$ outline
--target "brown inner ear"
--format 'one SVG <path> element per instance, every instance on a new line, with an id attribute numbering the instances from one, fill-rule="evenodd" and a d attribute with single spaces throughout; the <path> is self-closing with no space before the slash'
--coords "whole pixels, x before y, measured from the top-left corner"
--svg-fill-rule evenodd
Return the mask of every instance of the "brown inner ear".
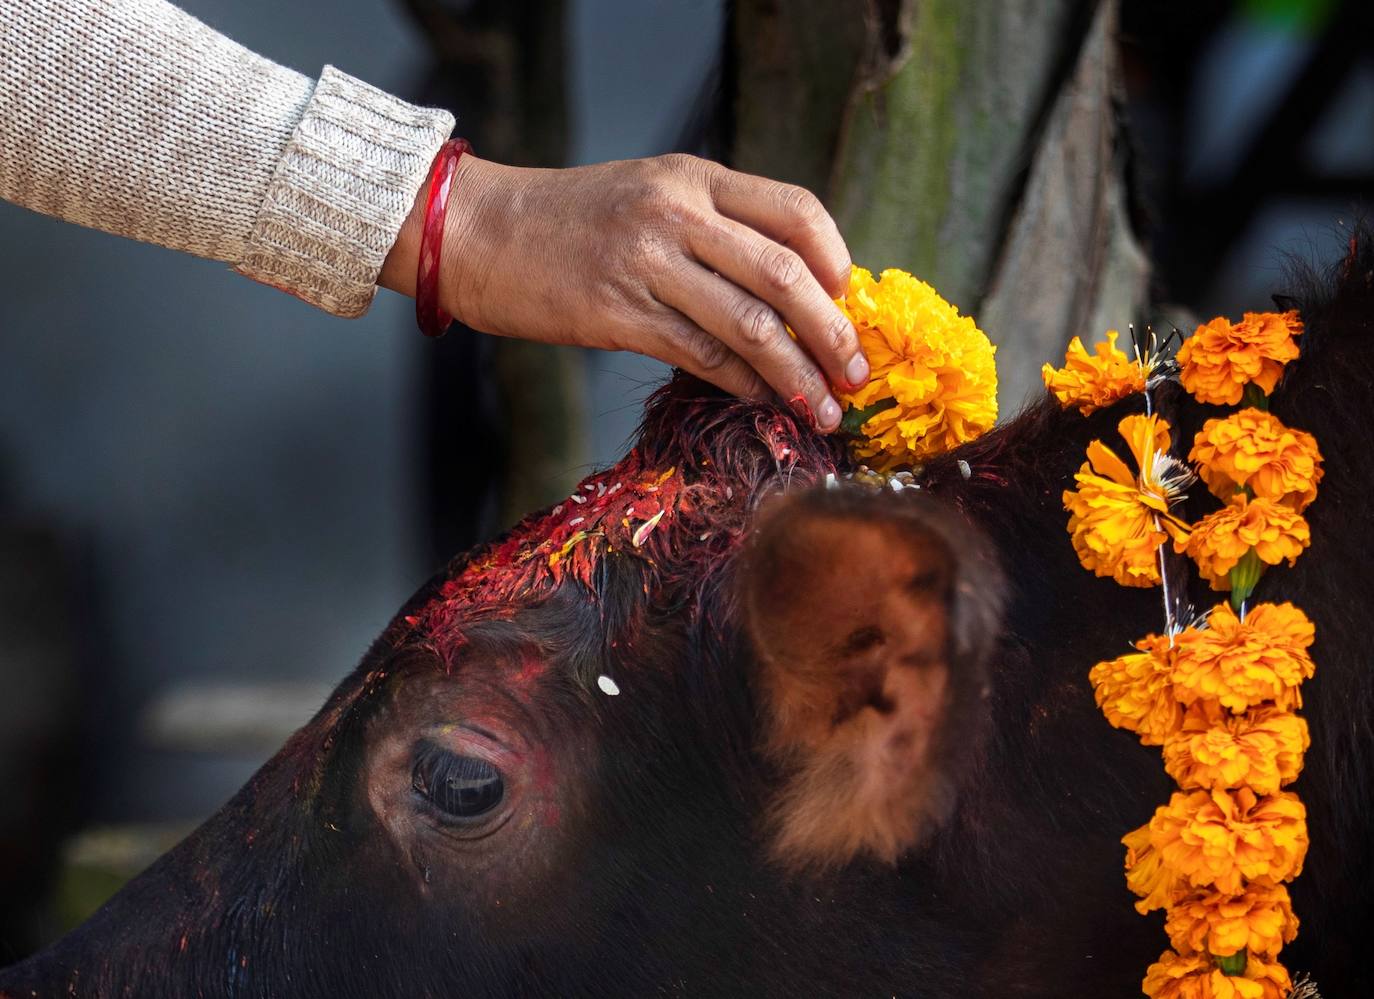
<path id="1" fill-rule="evenodd" d="M 780 764 L 785 778 L 772 808 L 777 856 L 796 866 L 834 866 L 865 853 L 890 862 L 916 843 L 948 807 L 952 795 L 939 748 L 952 701 L 950 619 L 956 564 L 945 536 L 892 496 L 854 501 L 825 497 L 785 501 L 763 522 L 745 571 L 745 608 L 760 659 L 760 687 L 766 711 L 765 752 Z"/>

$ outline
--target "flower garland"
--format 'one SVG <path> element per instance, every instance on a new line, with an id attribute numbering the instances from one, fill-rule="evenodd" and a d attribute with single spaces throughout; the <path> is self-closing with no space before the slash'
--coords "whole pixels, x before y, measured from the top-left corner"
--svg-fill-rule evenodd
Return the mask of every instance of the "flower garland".
<path id="1" fill-rule="evenodd" d="M 1074 548 L 1083 567 L 1128 586 L 1165 585 L 1165 633 L 1138 639 L 1132 652 L 1095 665 L 1088 676 L 1108 722 L 1162 748 L 1163 766 L 1179 787 L 1148 823 L 1126 835 L 1126 879 L 1141 914 L 1164 908 L 1171 947 L 1148 970 L 1141 987 L 1151 999 L 1284 999 L 1294 987 L 1278 955 L 1299 929 L 1285 884 L 1300 874 L 1308 845 L 1305 806 L 1286 786 L 1298 777 L 1309 741 L 1307 725 L 1293 710 L 1301 706 L 1300 684 L 1313 675 L 1313 625 L 1292 603 L 1247 604 L 1265 569 L 1295 560 L 1311 541 L 1303 511 L 1315 499 L 1322 476 L 1321 455 L 1312 435 L 1287 427 L 1268 410 L 1268 399 L 1287 362 L 1297 357 L 1301 326 L 1296 313 L 1247 313 L 1238 324 L 1219 317 L 1197 329 L 1169 363 L 1152 354 L 1130 358 L 1117 347 L 1115 331 L 1090 356 L 1075 337 L 1061 370 L 1045 365 L 1043 380 L 1061 404 L 1088 413 L 1143 390 L 1147 414 L 1127 416 L 1117 424 L 1135 467 L 1096 440 L 1064 501 Z M 1153 413 L 1149 388 L 1175 371 L 1184 387 L 1201 403 L 1246 407 L 1204 424 L 1188 454 L 1193 470 L 1170 455 L 1170 425 Z M 1167 546 L 1194 559 L 1202 579 L 1230 598 L 1188 625 L 1175 621 L 1164 570 Z M 1225 505 L 1190 526 L 1173 511 L 1196 477 Z"/>

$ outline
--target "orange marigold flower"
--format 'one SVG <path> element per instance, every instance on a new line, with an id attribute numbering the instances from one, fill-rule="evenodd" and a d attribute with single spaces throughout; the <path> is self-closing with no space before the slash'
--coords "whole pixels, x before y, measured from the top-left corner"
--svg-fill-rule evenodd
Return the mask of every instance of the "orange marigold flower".
<path id="1" fill-rule="evenodd" d="M 1095 346 L 1095 356 L 1089 354 L 1077 335 L 1070 341 L 1065 356 L 1065 367 L 1058 369 L 1047 363 L 1042 367 L 1042 380 L 1063 407 L 1076 406 L 1084 416 L 1146 389 L 1147 373 L 1143 365 L 1115 346 L 1119 333 L 1115 329 L 1106 332 L 1106 341 Z"/>
<path id="2" fill-rule="evenodd" d="M 1288 891 L 1283 885 L 1257 885 L 1249 885 L 1240 895 L 1230 895 L 1211 890 L 1194 892 L 1174 902 L 1167 914 L 1166 930 L 1174 947 L 1182 953 L 1208 953 L 1219 956 L 1228 956 L 1248 948 L 1250 954 L 1276 958 L 1284 943 L 1294 940 L 1300 923 L 1293 911 Z"/>
<path id="3" fill-rule="evenodd" d="M 1188 536 L 1174 538 L 1177 552 L 1186 552 L 1196 561 L 1200 573 L 1215 590 L 1230 590 L 1229 572 L 1252 547 L 1261 561 L 1269 565 L 1275 565 L 1286 559 L 1291 565 L 1310 543 L 1310 532 L 1306 520 L 1295 510 L 1269 499 L 1251 499 L 1242 493 L 1233 495 L 1227 505 L 1197 522 Z"/>
<path id="4" fill-rule="evenodd" d="M 1265 704 L 1241 714 L 1232 714 L 1216 701 L 1204 700 L 1193 703 L 1182 718 L 1181 725 L 1163 741 L 1164 767 L 1183 789 L 1237 788 L 1244 785 L 1261 795 L 1271 794 L 1296 779 L 1302 768 L 1303 756 L 1310 742 L 1306 721 L 1290 712 Z"/>
<path id="5" fill-rule="evenodd" d="M 1314 436 L 1303 431 L 1290 429 L 1271 413 L 1253 408 L 1246 408 L 1223 419 L 1208 420 L 1196 437 L 1188 459 L 1200 466 L 1199 474 L 1215 495 L 1224 500 L 1243 487 L 1248 487 L 1256 497 L 1280 502 L 1301 512 L 1315 498 L 1323 473 L 1320 454 Z"/>
<path id="6" fill-rule="evenodd" d="M 1299 352 L 1294 338 L 1302 333 L 1302 325 L 1295 310 L 1284 313 L 1246 313 L 1240 323 L 1233 324 L 1221 316 L 1202 326 L 1179 348 L 1180 381 L 1200 402 L 1221 405 L 1234 405 L 1241 401 L 1245 384 L 1255 383 L 1267 394 L 1272 391 L 1286 363 L 1296 358 Z"/>
<path id="7" fill-rule="evenodd" d="M 1168 511 L 1193 477 L 1187 467 L 1169 456 L 1169 423 L 1156 416 L 1130 415 L 1119 422 L 1118 429 L 1136 461 L 1137 473 L 1100 441 L 1092 441 L 1087 450 L 1087 461 L 1074 478 L 1079 488 L 1063 493 L 1063 503 L 1071 515 L 1067 527 L 1082 565 L 1099 576 L 1112 578 L 1122 585 L 1140 587 L 1156 585 L 1160 580 L 1156 552 L 1169 537 L 1181 544 L 1186 530 Z"/>
<path id="8" fill-rule="evenodd" d="M 912 465 L 979 436 L 993 426 L 997 416 L 995 348 L 978 326 L 925 282 L 897 269 L 884 270 L 876 282 L 870 272 L 858 266 L 852 268 L 849 290 L 837 303 L 852 322 L 872 368 L 868 383 L 851 393 L 837 393 L 846 410 L 863 412 L 885 404 L 863 422 L 852 450 L 881 472 Z"/>
<path id="9" fill-rule="evenodd" d="M 1143 915 L 1156 909 L 1168 907 L 1190 890 L 1178 874 L 1164 865 L 1160 854 L 1151 844 L 1151 826 L 1147 823 L 1127 834 L 1121 841 L 1127 848 L 1125 863 L 1127 887 L 1141 899 L 1134 907 Z"/>
<path id="10" fill-rule="evenodd" d="M 1314 639 L 1314 627 L 1305 614 L 1291 603 L 1261 603 L 1249 610 L 1243 622 L 1225 602 L 1211 611 L 1205 628 L 1189 628 L 1176 636 L 1173 659 L 1174 668 L 1173 681 L 1175 696 L 1186 705 L 1200 700 L 1216 702 L 1237 713 L 1266 701 L 1273 701 L 1280 710 L 1302 706 L 1299 685 L 1314 674 L 1315 667 L 1308 650 Z"/>
<path id="11" fill-rule="evenodd" d="M 1167 805 L 1159 807 L 1150 823 L 1150 842 L 1163 863 L 1195 887 L 1212 887 L 1227 894 L 1240 895 L 1249 880 L 1269 884 L 1290 880 L 1300 874 L 1308 843 L 1304 806 L 1297 797 L 1287 790 L 1262 798 L 1246 787 L 1230 792 L 1224 790 L 1175 792 Z"/>
<path id="12" fill-rule="evenodd" d="M 1293 986 L 1285 968 L 1276 962 L 1267 962 L 1253 956 L 1249 957 L 1244 975 L 1226 976 L 1206 954 L 1180 954 L 1166 950 L 1158 961 L 1150 966 L 1142 983 L 1142 991 L 1152 999 L 1286 999 Z"/>
<path id="13" fill-rule="evenodd" d="M 1173 666 L 1171 644 L 1167 636 L 1152 635 L 1133 643 L 1139 651 L 1098 663 L 1090 672 L 1089 678 L 1094 687 L 1097 702 L 1107 719 L 1113 726 L 1137 733 L 1145 745 L 1160 745 L 1179 728 L 1184 710 L 1172 691 Z"/>

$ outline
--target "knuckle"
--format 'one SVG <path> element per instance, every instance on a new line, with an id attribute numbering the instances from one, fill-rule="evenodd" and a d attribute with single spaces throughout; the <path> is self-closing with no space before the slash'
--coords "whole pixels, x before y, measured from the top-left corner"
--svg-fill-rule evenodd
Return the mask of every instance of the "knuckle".
<path id="1" fill-rule="evenodd" d="M 609 316 L 619 316 L 631 314 L 641 306 L 644 295 L 644 289 L 638 282 L 630 280 L 622 273 L 614 273 L 606 276 L 596 282 L 591 291 L 593 303 L 599 312 Z"/>
<path id="2" fill-rule="evenodd" d="M 701 161 L 696 157 L 685 153 L 675 152 L 661 155 L 653 158 L 665 168 L 674 172 L 687 172 L 695 168 Z"/>
<path id="3" fill-rule="evenodd" d="M 678 177 L 685 177 L 695 184 L 701 186 L 709 186 L 724 172 L 724 168 L 712 161 L 686 153 L 669 153 L 658 158 L 667 171 Z"/>
<path id="4" fill-rule="evenodd" d="M 648 220 L 656 223 L 672 217 L 678 209 L 678 197 L 671 182 L 663 179 L 653 179 L 644 183 L 638 192 L 637 203 L 640 212 L 641 222 Z"/>
<path id="5" fill-rule="evenodd" d="M 702 371 L 714 372 L 724 367 L 732 354 L 728 347 L 715 337 L 699 329 L 690 334 L 684 348 Z"/>
<path id="6" fill-rule="evenodd" d="M 829 391 L 824 380 L 813 366 L 807 365 L 805 367 L 799 366 L 794 373 L 793 381 L 796 386 L 795 392 L 800 394 L 809 401 L 813 408 L 823 400 Z"/>
<path id="7" fill-rule="evenodd" d="M 734 325 L 740 341 L 751 349 L 756 350 L 766 347 L 780 334 L 781 323 L 773 309 L 760 301 L 750 301 L 738 310 L 734 320 Z"/>
<path id="8" fill-rule="evenodd" d="M 824 334 L 825 340 L 825 347 L 831 352 L 837 354 L 848 352 L 857 346 L 857 338 L 850 322 L 843 314 L 836 312 L 827 322 Z"/>
<path id="9" fill-rule="evenodd" d="M 762 267 L 763 276 L 768 286 L 776 292 L 787 293 L 792 291 L 801 279 L 805 266 L 798 254 L 785 248 L 768 252 Z"/>
<path id="10" fill-rule="evenodd" d="M 785 209 L 808 225 L 818 225 L 826 216 L 825 209 L 818 198 L 807 189 L 793 185 L 786 185 L 782 194 L 782 202 Z"/>
<path id="11" fill-rule="evenodd" d="M 837 236 L 835 240 L 836 246 L 834 252 L 834 267 L 833 276 L 840 285 L 847 285 L 853 266 L 851 256 L 847 247 L 841 239 Z"/>
<path id="12" fill-rule="evenodd" d="M 674 245 L 661 227 L 643 227 L 634 234 L 631 244 L 635 262 L 634 266 L 643 271 L 646 276 L 657 277 L 669 274 L 673 271 L 677 253 Z"/>

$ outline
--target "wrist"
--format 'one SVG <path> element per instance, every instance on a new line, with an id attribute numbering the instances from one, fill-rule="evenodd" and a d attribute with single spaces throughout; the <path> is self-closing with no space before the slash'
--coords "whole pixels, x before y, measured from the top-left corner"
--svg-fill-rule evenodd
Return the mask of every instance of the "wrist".
<path id="1" fill-rule="evenodd" d="M 456 319 L 471 328 L 484 330 L 479 305 L 483 286 L 493 263 L 493 247 L 490 238 L 498 224 L 492 217 L 494 199 L 491 192 L 501 184 L 499 178 L 507 168 L 469 153 L 464 155 L 457 164 L 452 181 L 452 191 L 444 221 L 443 239 L 439 264 L 438 305 Z"/>
<path id="2" fill-rule="evenodd" d="M 472 300 L 481 284 L 484 258 L 490 251 L 480 245 L 480 236 L 486 225 L 480 220 L 484 205 L 488 203 L 492 177 L 502 169 L 499 165 L 482 160 L 471 153 L 464 153 L 456 166 L 444 219 L 444 232 L 440 259 L 438 296 L 440 307 L 466 325 L 473 326 L 476 321 Z M 420 189 L 379 274 L 378 285 L 411 297 L 416 293 L 417 271 L 431 183 L 428 177 Z"/>
<path id="3" fill-rule="evenodd" d="M 421 186 L 392 246 L 385 259 L 377 280 L 377 285 L 413 298 L 415 293 L 419 250 L 429 186 L 427 179 Z"/>

